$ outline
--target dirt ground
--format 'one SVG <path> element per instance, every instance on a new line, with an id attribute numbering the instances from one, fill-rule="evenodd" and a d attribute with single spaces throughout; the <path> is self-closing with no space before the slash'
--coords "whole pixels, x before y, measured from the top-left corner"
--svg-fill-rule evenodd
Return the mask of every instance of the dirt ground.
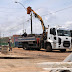
<path id="1" fill-rule="evenodd" d="M 4 54 L 0 53 L 0 72 L 48 72 L 49 70 L 45 68 L 50 68 L 51 65 L 47 63 L 58 62 L 62 62 L 72 51 L 72 50 L 67 50 L 67 51 L 62 53 L 62 52 L 59 51 L 45 52 L 45 50 L 43 50 L 43 49 L 39 51 L 35 50 L 24 50 L 21 48 L 12 48 L 14 49 L 7 54 Z M 65 65 L 69 67 L 70 69 L 72 67 L 72 63 L 70 64 L 61 64 L 64 65 L 61 67 L 65 68 L 63 66 L 65 66 Z"/>

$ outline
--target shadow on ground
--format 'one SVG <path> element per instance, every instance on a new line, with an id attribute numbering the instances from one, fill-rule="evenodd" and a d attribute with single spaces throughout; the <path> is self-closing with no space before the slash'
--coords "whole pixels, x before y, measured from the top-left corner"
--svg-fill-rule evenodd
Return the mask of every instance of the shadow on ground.
<path id="1" fill-rule="evenodd" d="M 35 58 L 29 57 L 0 57 L 0 59 L 33 59 Z"/>
<path id="2" fill-rule="evenodd" d="M 52 50 L 53 53 L 71 53 L 72 51 L 72 50 L 70 51 L 61 52 L 60 50 Z M 40 50 L 38 51 L 46 52 L 45 50 Z M 30 51 L 36 51 L 38 50 L 33 49 Z"/>

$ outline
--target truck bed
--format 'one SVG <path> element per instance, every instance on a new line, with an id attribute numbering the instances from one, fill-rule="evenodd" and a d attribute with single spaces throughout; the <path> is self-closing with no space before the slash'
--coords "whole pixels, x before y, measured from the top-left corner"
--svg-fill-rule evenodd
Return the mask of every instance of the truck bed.
<path id="1" fill-rule="evenodd" d="M 20 37 L 22 38 L 18 38 L 18 42 L 23 42 L 32 41 L 36 41 L 36 38 L 34 37 Z"/>

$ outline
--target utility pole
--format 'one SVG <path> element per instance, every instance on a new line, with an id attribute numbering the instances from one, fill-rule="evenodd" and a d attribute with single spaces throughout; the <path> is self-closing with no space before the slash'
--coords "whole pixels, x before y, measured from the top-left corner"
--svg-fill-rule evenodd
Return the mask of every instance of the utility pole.
<path id="1" fill-rule="evenodd" d="M 32 33 L 32 11 L 31 13 L 31 35 Z"/>
<path id="2" fill-rule="evenodd" d="M 23 35 L 24 33 L 24 22 L 23 24 Z"/>

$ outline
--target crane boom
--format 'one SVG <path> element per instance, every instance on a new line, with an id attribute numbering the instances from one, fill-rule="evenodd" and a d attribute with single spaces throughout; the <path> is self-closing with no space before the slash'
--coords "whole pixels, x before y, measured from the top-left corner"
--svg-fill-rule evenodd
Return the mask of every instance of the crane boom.
<path id="1" fill-rule="evenodd" d="M 37 13 L 36 14 L 34 10 L 33 12 L 35 16 L 35 17 L 39 18 L 40 21 L 42 26 L 43 32 L 45 32 L 45 28 L 44 23 L 41 17 L 41 15 L 40 17 Z"/>
<path id="2" fill-rule="evenodd" d="M 27 10 L 27 14 L 30 14 L 31 10 L 36 18 L 37 17 L 40 21 L 42 26 L 43 32 L 45 32 L 45 28 L 44 23 L 41 17 L 42 16 L 40 16 L 32 9 L 30 8 L 32 7 L 28 7 Z"/>
<path id="3" fill-rule="evenodd" d="M 46 29 L 43 21 L 41 17 L 42 16 L 40 16 L 32 9 L 30 8 L 32 7 L 28 7 L 27 10 L 27 14 L 31 14 L 29 13 L 33 12 L 34 16 L 38 18 L 40 21 L 42 26 L 43 32 L 43 38 L 46 39 Z"/>

